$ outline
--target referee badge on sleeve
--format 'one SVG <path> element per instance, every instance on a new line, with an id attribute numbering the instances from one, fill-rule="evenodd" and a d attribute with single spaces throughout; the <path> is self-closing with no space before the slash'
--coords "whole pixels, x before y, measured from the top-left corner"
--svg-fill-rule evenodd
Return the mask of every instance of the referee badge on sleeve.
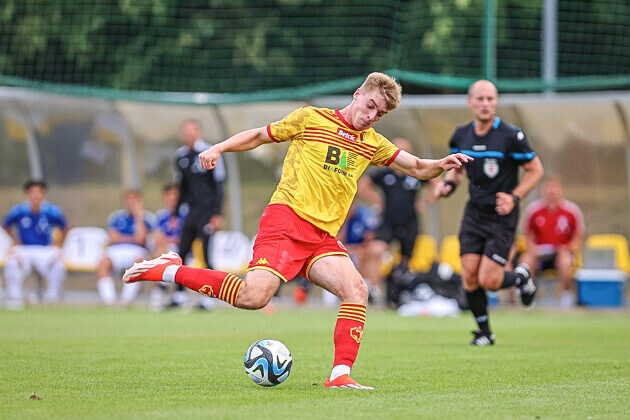
<path id="1" fill-rule="evenodd" d="M 490 178 L 494 178 L 498 175 L 499 171 L 499 165 L 497 159 L 491 158 L 484 158 L 483 170 L 486 176 Z"/>

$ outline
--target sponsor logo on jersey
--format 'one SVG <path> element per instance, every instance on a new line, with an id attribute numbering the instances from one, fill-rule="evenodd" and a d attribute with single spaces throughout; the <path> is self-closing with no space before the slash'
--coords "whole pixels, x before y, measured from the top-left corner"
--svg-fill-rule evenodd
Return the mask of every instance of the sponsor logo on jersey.
<path id="1" fill-rule="evenodd" d="M 498 160 L 493 158 L 484 158 L 483 170 L 486 176 L 490 178 L 494 178 L 498 175 L 499 171 L 499 167 Z"/>
<path id="2" fill-rule="evenodd" d="M 516 136 L 518 141 L 522 141 L 525 137 L 524 133 L 521 131 L 519 131 Z"/>
<path id="3" fill-rule="evenodd" d="M 263 257 L 258 260 L 256 264 L 269 264 L 267 259 Z"/>
<path id="4" fill-rule="evenodd" d="M 475 151 L 485 151 L 487 149 L 486 145 L 473 145 L 472 149 Z"/>
<path id="5" fill-rule="evenodd" d="M 350 335 L 357 343 L 361 343 L 363 336 L 363 327 L 359 326 L 358 327 L 354 327 L 350 329 Z"/>
<path id="6" fill-rule="evenodd" d="M 204 285 L 197 291 L 201 294 L 211 297 L 215 297 L 212 286 L 208 285 Z"/>
<path id="7" fill-rule="evenodd" d="M 355 176 L 351 173 L 346 170 L 348 169 L 352 169 L 357 161 L 357 154 L 335 146 L 328 146 L 325 162 L 323 169 L 352 178 Z"/>
<path id="8" fill-rule="evenodd" d="M 357 138 L 358 137 L 354 134 L 348 132 L 340 128 L 336 134 L 347 139 L 351 141 L 356 142 Z"/>

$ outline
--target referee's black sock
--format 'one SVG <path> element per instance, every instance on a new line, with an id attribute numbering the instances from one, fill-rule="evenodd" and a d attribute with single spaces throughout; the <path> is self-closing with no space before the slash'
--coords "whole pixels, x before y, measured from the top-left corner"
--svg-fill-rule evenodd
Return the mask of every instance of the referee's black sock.
<path id="1" fill-rule="evenodd" d="M 514 271 L 505 271 L 503 280 L 499 288 L 502 289 L 512 287 L 512 286 L 519 287 L 526 283 L 527 279 L 521 274 Z"/>
<path id="2" fill-rule="evenodd" d="M 479 288 L 471 292 L 466 290 L 466 295 L 468 302 L 469 308 L 471 311 L 480 330 L 484 332 L 490 332 L 488 315 L 487 308 L 487 298 L 485 290 L 481 288 Z"/>

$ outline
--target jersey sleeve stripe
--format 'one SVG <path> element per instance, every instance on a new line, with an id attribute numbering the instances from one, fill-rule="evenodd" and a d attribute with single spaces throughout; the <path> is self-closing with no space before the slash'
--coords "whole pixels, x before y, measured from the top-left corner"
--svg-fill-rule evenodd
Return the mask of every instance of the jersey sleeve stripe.
<path id="1" fill-rule="evenodd" d="M 481 151 L 465 150 L 461 150 L 461 153 L 463 153 L 474 158 L 503 158 L 504 154 L 502 152 L 496 151 Z"/>
<path id="2" fill-rule="evenodd" d="M 509 154 L 512 159 L 519 160 L 531 160 L 536 156 L 536 152 L 529 152 L 525 153 L 511 153 Z"/>
<path id="3" fill-rule="evenodd" d="M 458 148 L 450 148 L 450 153 L 459 153 L 460 149 Z"/>
<path id="4" fill-rule="evenodd" d="M 269 137 L 275 142 L 280 142 L 279 140 L 274 137 L 271 131 L 271 124 L 270 124 L 266 127 Z"/>
<path id="5" fill-rule="evenodd" d="M 395 160 L 399 153 L 400 153 L 401 149 L 398 149 L 392 156 L 385 164 L 385 166 L 390 166 L 391 163 Z"/>

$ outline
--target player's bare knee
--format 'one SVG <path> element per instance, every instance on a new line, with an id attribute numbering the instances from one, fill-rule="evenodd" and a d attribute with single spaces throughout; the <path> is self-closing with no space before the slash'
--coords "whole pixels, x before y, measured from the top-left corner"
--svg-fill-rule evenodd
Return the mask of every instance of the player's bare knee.
<path id="1" fill-rule="evenodd" d="M 462 278 L 464 289 L 468 291 L 472 291 L 476 290 L 479 286 L 478 278 L 477 273 L 471 270 L 472 271 L 464 271 L 462 274 Z"/>
<path id="2" fill-rule="evenodd" d="M 497 278 L 496 276 L 488 275 L 488 276 L 479 278 L 479 285 L 483 288 L 487 290 L 496 290 L 500 288 L 501 283 L 501 279 Z"/>
<path id="3" fill-rule="evenodd" d="M 342 302 L 356 302 L 367 303 L 368 295 L 368 289 L 364 281 L 360 276 L 356 276 L 343 282 L 338 289 L 338 296 Z"/>
<path id="4" fill-rule="evenodd" d="M 236 304 L 239 308 L 246 309 L 255 310 L 263 308 L 268 304 L 272 297 L 274 293 L 268 293 L 264 291 L 258 290 L 254 290 L 254 288 L 246 283 L 244 283 L 240 290 Z"/>

